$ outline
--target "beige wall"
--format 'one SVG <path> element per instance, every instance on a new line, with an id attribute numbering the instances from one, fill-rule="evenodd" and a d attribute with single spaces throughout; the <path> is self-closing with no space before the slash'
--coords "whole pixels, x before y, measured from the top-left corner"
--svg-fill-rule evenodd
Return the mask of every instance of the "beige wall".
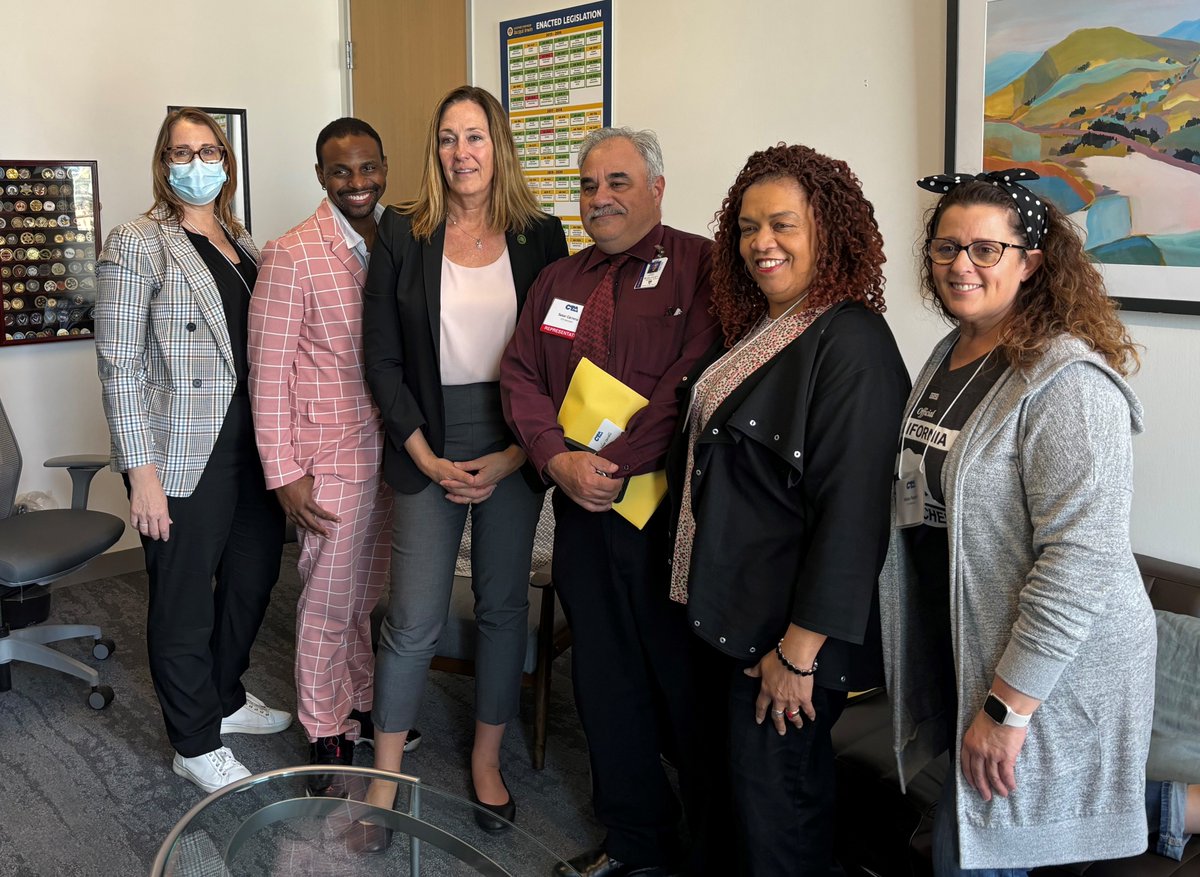
<path id="1" fill-rule="evenodd" d="M 919 216 L 930 200 L 912 184 L 917 177 L 942 170 L 945 4 L 936 0 L 861 0 L 851 3 L 797 3 L 792 0 L 749 0 L 733 4 L 716 0 L 614 0 L 614 124 L 657 129 L 667 158 L 666 222 L 704 234 L 730 182 L 749 153 L 781 140 L 805 143 L 849 162 L 875 206 L 886 244 L 888 318 L 910 369 L 915 371 L 945 328 L 918 302 L 913 247 L 920 235 Z M 1132 382 L 1147 409 L 1147 433 L 1135 441 L 1134 550 L 1200 567 L 1200 380 L 1200 318 L 1129 314 L 1126 320 L 1137 340 L 1146 346 L 1145 368 Z M 572 5 L 528 0 L 474 0 L 472 6 L 474 82 L 499 91 L 498 22 Z"/>
<path id="2" fill-rule="evenodd" d="M 321 194 L 312 171 L 315 134 L 341 111 L 339 12 L 336 0 L 211 0 L 202 7 L 189 3 L 148 3 L 143 0 L 106 0 L 102 3 L 45 0 L 37 5 L 36 21 L 56 22 L 54 59 L 47 59 L 45 39 L 20 40 L 17 30 L 7 29 L 4 49 L 10 95 L 0 125 L 0 158 L 99 160 L 100 223 L 104 233 L 150 207 L 150 154 L 166 105 L 181 103 L 246 108 L 254 237 L 260 245 L 291 227 L 314 209 Z M 71 501 L 67 476 L 40 466 L 45 457 L 78 452 L 108 452 L 108 435 L 100 401 L 93 342 L 79 341 L 0 349 L 0 392 L 21 443 L 25 465 L 20 491 L 42 490 L 52 494 L 62 507 Z M 128 506 L 119 477 L 106 471 L 95 479 L 93 506 L 126 517 Z M 117 549 L 137 545 L 129 529 Z"/>
<path id="3" fill-rule="evenodd" d="M 916 304 L 912 246 L 923 195 L 912 183 L 918 176 L 940 169 L 943 120 L 944 53 L 937 36 L 945 31 L 944 6 L 930 0 L 865 0 L 857 4 L 797 3 L 792 0 L 753 0 L 733 5 L 715 0 L 614 0 L 613 124 L 655 129 L 663 145 L 666 166 L 665 219 L 670 224 L 705 235 L 730 183 L 750 153 L 779 141 L 802 142 L 850 163 L 877 209 L 889 259 L 888 318 L 902 343 L 908 365 L 914 369 L 942 330 L 939 324 Z M 500 91 L 498 22 L 557 8 L 539 0 L 475 0 L 472 13 L 474 83 Z"/>

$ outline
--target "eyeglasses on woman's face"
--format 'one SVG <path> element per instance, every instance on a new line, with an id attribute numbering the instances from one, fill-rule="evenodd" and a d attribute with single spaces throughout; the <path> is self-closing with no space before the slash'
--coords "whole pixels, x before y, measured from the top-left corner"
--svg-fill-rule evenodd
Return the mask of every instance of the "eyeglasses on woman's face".
<path id="1" fill-rule="evenodd" d="M 215 145 L 205 145 L 195 150 L 186 146 L 166 147 L 163 152 L 169 163 L 176 164 L 189 164 L 197 154 L 204 163 L 216 163 L 222 161 L 225 151 L 223 147 Z"/>
<path id="2" fill-rule="evenodd" d="M 983 268 L 992 267 L 999 263 L 1005 251 L 1009 248 L 1026 251 L 1032 249 L 1027 246 L 999 241 L 977 240 L 964 245 L 946 238 L 931 238 L 926 241 L 926 252 L 932 263 L 940 265 L 948 265 L 953 263 L 961 251 L 966 250 L 969 259 L 976 267 Z"/>

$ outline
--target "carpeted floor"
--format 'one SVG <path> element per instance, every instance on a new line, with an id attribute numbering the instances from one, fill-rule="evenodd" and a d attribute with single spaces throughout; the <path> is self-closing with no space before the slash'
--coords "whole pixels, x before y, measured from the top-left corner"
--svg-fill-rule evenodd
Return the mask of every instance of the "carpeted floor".
<path id="1" fill-rule="evenodd" d="M 53 875 L 145 875 L 170 828 L 204 795 L 200 790 L 170 772 L 171 754 L 149 678 L 144 641 L 145 574 L 131 574 L 57 591 L 51 620 L 99 624 L 117 643 L 116 653 L 100 666 L 102 682 L 115 688 L 116 700 L 104 711 L 93 711 L 85 704 L 86 684 L 71 677 L 22 664 L 13 664 L 13 690 L 0 694 L 0 876 L 7 877 Z M 568 654 L 556 660 L 546 767 L 538 773 L 530 765 L 533 705 L 530 691 L 524 693 L 521 721 L 510 725 L 502 757 L 506 781 L 518 804 L 518 824 L 552 850 L 568 857 L 596 844 L 604 834 L 592 817 L 586 748 L 571 695 Z M 419 776 L 428 787 L 463 796 L 469 791 L 468 755 L 472 719 L 473 679 L 434 671 L 418 724 L 425 737 L 419 750 L 405 758 L 404 772 Z M 248 689 L 272 705 L 294 710 L 292 667 L 294 611 L 298 590 L 294 546 L 287 546 L 282 574 L 245 680 Z M 296 727 L 274 736 L 230 736 L 224 741 L 250 770 L 263 771 L 307 761 L 307 746 L 302 732 Z M 90 640 L 59 644 L 63 651 L 90 663 Z M 372 750 L 360 746 L 354 763 L 370 767 Z M 297 864 L 274 873 L 311 874 Z"/>

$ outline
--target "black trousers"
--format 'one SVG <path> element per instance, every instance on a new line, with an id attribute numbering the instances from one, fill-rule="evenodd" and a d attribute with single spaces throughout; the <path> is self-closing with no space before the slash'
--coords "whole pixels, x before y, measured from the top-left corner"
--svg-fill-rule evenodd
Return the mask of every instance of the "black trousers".
<path id="1" fill-rule="evenodd" d="M 835 780 L 831 730 L 844 709 L 847 693 L 815 685 L 812 702 L 818 718 L 798 729 L 788 722 L 786 735 L 779 736 L 769 714 L 761 726 L 755 723 L 755 705 L 762 681 L 742 673 L 748 663 L 724 655 L 707 645 L 703 646 L 724 666 L 724 674 L 713 673 L 714 685 L 707 687 L 702 708 L 715 714 L 726 711 L 728 740 L 713 746 L 713 760 L 722 749 L 727 753 L 737 831 L 737 855 L 741 868 L 726 873 L 763 877 L 783 875 L 827 875 L 840 873 L 833 859 Z"/>
<path id="2" fill-rule="evenodd" d="M 689 723 L 694 720 L 694 683 L 685 608 L 669 600 L 665 509 L 660 509 L 640 532 L 614 512 L 592 513 L 581 509 L 560 490 L 553 493 L 556 519 L 553 575 L 572 633 L 573 677 L 577 707 L 589 746 L 595 813 L 608 832 L 603 847 L 614 859 L 633 865 L 672 865 L 680 862 L 679 805 L 659 756 L 666 753 L 679 767 L 680 789 L 690 821 L 700 816 L 706 795 L 705 777 L 698 767 L 698 748 Z"/>
<path id="3" fill-rule="evenodd" d="M 179 754 L 190 758 L 221 747 L 220 720 L 246 703 L 241 677 L 249 665 L 250 652 L 279 574 L 285 516 L 273 494 L 267 490 L 255 443 L 248 396 L 235 394 L 197 487 L 189 497 L 167 497 L 172 522 L 168 541 L 142 539 L 149 581 L 147 636 L 150 671 L 171 744 Z"/>

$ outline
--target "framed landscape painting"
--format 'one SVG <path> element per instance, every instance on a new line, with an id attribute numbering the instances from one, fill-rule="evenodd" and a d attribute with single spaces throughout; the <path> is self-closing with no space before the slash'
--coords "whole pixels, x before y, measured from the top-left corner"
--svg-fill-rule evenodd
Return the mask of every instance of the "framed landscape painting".
<path id="1" fill-rule="evenodd" d="M 1068 214 L 1085 234 L 1088 253 L 1101 264 L 1110 290 L 1128 309 L 1200 314 L 1200 6 L 1193 0 L 1142 2 L 1097 0 L 949 0 L 947 163 L 952 171 L 996 170 L 1018 165 L 1035 170 L 1043 178 L 1029 186 Z"/>

